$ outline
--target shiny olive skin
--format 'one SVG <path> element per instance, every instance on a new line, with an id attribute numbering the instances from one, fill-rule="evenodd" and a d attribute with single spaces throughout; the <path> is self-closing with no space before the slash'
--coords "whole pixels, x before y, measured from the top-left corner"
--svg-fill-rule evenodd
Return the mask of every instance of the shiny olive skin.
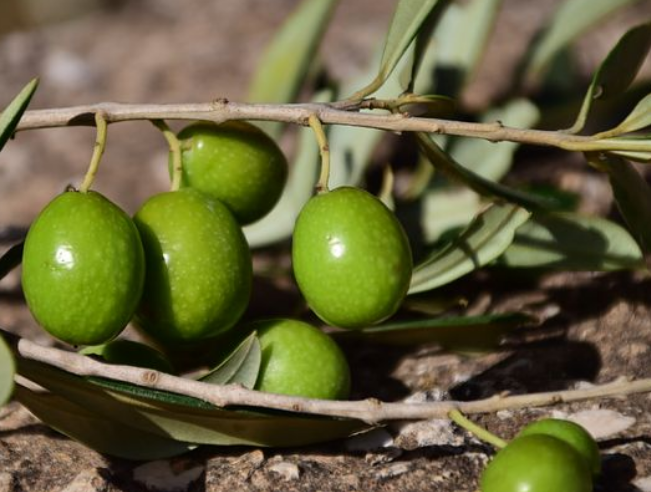
<path id="1" fill-rule="evenodd" d="M 601 459 L 598 446 L 594 438 L 580 425 L 567 420 L 547 418 L 532 423 L 523 428 L 518 435 L 518 437 L 536 434 L 542 434 L 551 436 L 561 440 L 572 446 L 577 453 L 582 456 L 594 476 L 599 476 L 601 469 Z"/>
<path id="2" fill-rule="evenodd" d="M 121 365 L 126 365 L 156 370 L 161 372 L 170 373 L 174 372 L 171 364 L 161 352 L 145 344 L 125 339 L 113 340 L 105 344 L 86 347 L 78 352 L 84 355 L 95 356 L 107 363 Z"/>
<path id="3" fill-rule="evenodd" d="M 536 434 L 516 438 L 499 451 L 485 469 L 480 480 L 481 492 L 592 492 L 592 478 L 590 470 L 581 456 L 566 442 L 544 434 Z"/>
<path id="4" fill-rule="evenodd" d="M 126 213 L 99 193 L 68 191 L 58 196 L 47 205 L 31 226 L 25 241 L 22 264 L 22 286 L 29 309 L 38 323 L 54 337 L 74 345 L 93 345 L 107 342 L 119 334 L 132 317 L 141 295 L 144 277 L 144 255 L 138 232 L 131 219 Z"/>
<path id="5" fill-rule="evenodd" d="M 310 199 L 299 214 L 293 234 L 292 260 L 295 277 L 299 287 L 310 307 L 320 318 L 331 325 L 346 328 L 358 328 L 374 324 L 388 318 L 396 312 L 408 290 L 412 271 L 412 259 L 410 247 L 404 230 L 393 214 L 379 199 L 359 188 L 342 187 L 318 195 Z"/>
<path id="6" fill-rule="evenodd" d="M 146 272 L 142 300 L 135 319 L 137 325 L 153 338 L 165 344 L 200 341 L 223 333 L 234 325 L 247 307 L 252 284 L 252 265 L 248 245 L 238 224 L 228 209 L 222 204 L 191 188 L 157 194 L 146 201 L 133 218 L 141 235 L 145 252 Z"/>
<path id="7" fill-rule="evenodd" d="M 193 124 L 183 129 L 178 136 L 181 141 L 183 169 L 183 185 L 193 187 L 224 203 L 232 212 L 242 226 L 256 221 L 268 213 L 280 198 L 286 182 L 288 170 L 287 160 L 277 144 L 264 132 L 250 123 L 238 121 L 230 121 L 218 125 L 206 122 Z"/>
<path id="8" fill-rule="evenodd" d="M 249 327 L 256 330 L 262 351 L 261 368 L 254 388 L 266 392 L 322 399 L 348 399 L 350 388 L 350 372 L 346 358 L 334 340 L 317 328 L 302 321 L 287 319 L 258 320 Z"/>

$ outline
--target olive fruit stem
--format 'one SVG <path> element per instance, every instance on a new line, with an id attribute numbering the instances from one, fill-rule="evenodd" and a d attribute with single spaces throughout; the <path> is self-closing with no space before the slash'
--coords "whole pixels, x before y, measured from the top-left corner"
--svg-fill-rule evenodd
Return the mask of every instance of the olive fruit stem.
<path id="1" fill-rule="evenodd" d="M 93 183 L 98 170 L 100 162 L 106 147 L 107 133 L 108 124 L 103 111 L 97 111 L 94 116 L 95 117 L 96 131 L 96 139 L 89 166 L 83 181 L 79 188 L 80 192 L 85 193 L 89 190 Z"/>
<path id="2" fill-rule="evenodd" d="M 637 393 L 651 393 L 651 378 L 635 380 L 620 380 L 585 388 L 508 396 L 498 395 L 477 401 L 440 401 L 427 403 L 383 402 L 373 398 L 355 401 L 321 400 L 259 392 L 235 385 L 220 386 L 134 367 L 105 364 L 79 354 L 51 347 L 46 347 L 4 331 L 0 331 L 5 340 L 11 345 L 18 357 L 41 362 L 79 376 L 96 376 L 134 384 L 144 388 L 158 389 L 201 399 L 218 407 L 239 406 L 257 407 L 325 416 L 356 419 L 371 424 L 393 420 L 419 420 L 449 417 L 450 411 L 457 410 L 467 414 L 488 413 L 508 409 L 540 407 L 569 402 L 619 396 Z"/>
<path id="3" fill-rule="evenodd" d="M 311 114 L 308 119 L 309 125 L 313 131 L 317 140 L 319 147 L 321 159 L 321 164 L 320 175 L 316 187 L 316 193 L 324 193 L 329 191 L 328 184 L 330 172 L 330 152 L 326 134 L 319 118 L 316 114 Z"/>
<path id="4" fill-rule="evenodd" d="M 174 132 L 170 128 L 164 120 L 155 119 L 151 121 L 162 133 L 168 143 L 169 149 L 172 159 L 172 177 L 170 191 L 178 191 L 181 185 L 182 173 L 182 164 L 181 145 L 179 140 Z"/>
<path id="5" fill-rule="evenodd" d="M 472 434 L 479 439 L 494 446 L 499 449 L 506 448 L 507 442 L 498 436 L 490 432 L 486 429 L 480 426 L 469 419 L 461 412 L 457 409 L 449 411 L 448 416 L 452 421 Z"/>

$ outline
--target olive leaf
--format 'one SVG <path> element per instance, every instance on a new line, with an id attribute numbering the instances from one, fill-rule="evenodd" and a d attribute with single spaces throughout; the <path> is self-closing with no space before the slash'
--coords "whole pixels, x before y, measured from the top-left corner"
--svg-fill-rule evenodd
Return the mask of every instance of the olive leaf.
<path id="1" fill-rule="evenodd" d="M 604 271 L 644 267 L 643 256 L 637 243 L 626 230 L 617 224 L 604 218 L 578 215 L 574 213 L 555 213 L 553 214 L 534 214 L 531 219 L 516 231 L 513 242 L 500 258 L 500 262 L 510 267 L 527 267 L 572 270 Z"/>
<path id="2" fill-rule="evenodd" d="M 633 132 L 647 127 L 651 125 L 651 94 L 649 94 L 640 100 L 628 116 L 615 128 L 608 133 L 618 134 Z"/>
<path id="3" fill-rule="evenodd" d="M 318 174 L 320 160 L 318 146 L 311 128 L 305 126 L 299 130 L 299 134 L 296 155 L 290 168 L 286 186 L 278 202 L 270 212 L 260 220 L 243 228 L 246 237 L 250 247 L 261 247 L 281 241 L 290 237 L 293 230 L 295 221 L 301 209 L 313 194 Z M 314 98 L 314 102 L 321 102 L 332 101 L 335 96 L 334 91 L 326 90 L 318 93 Z"/>
<path id="4" fill-rule="evenodd" d="M 218 366 L 199 379 L 203 382 L 220 385 L 229 384 L 239 384 L 250 389 L 254 387 L 259 373 L 261 362 L 261 350 L 259 341 L 255 332 L 248 335 L 230 354 L 224 358 Z"/>
<path id="5" fill-rule="evenodd" d="M 449 350 L 470 351 L 482 351 L 495 349 L 500 343 L 505 335 L 516 328 L 534 321 L 531 316 L 521 313 L 503 313 L 487 315 L 433 318 L 389 323 L 357 330 L 338 331 L 332 333 L 333 338 L 342 340 L 353 339 L 361 339 L 387 345 L 412 345 L 428 343 L 436 343 Z"/>
<path id="6" fill-rule="evenodd" d="M 19 265 L 21 264 L 24 246 L 24 242 L 21 242 L 10 247 L 0 258 L 0 279 L 4 278 L 7 274 Z"/>
<path id="7" fill-rule="evenodd" d="M 651 211 L 651 188 L 633 165 L 621 158 L 610 154 L 600 153 L 585 153 L 587 161 L 596 168 L 608 174 L 616 204 L 624 220 L 636 238 L 647 258 L 651 252 Z"/>
<path id="8" fill-rule="evenodd" d="M 252 102 L 275 103 L 286 103 L 294 101 L 303 84 L 310 67 L 314 62 L 315 56 L 338 0 L 303 0 L 278 31 L 258 64 L 249 88 L 248 100 Z M 282 127 L 279 123 L 266 123 L 261 126 L 275 139 Z"/>
<path id="9" fill-rule="evenodd" d="M 19 401 L 44 423 L 61 433 L 99 452 L 126 459 L 141 460 L 151 460 L 167 458 L 182 454 L 197 447 L 196 445 L 168 438 L 141 430 L 114 420 L 107 416 L 89 411 L 85 406 L 73 403 L 59 395 L 42 391 L 34 391 L 17 384 L 15 397 Z"/>
<path id="10" fill-rule="evenodd" d="M 638 0 L 567 0 L 562 2 L 549 20 L 545 25 L 544 29 L 523 57 L 526 62 L 524 73 L 525 77 L 530 80 L 539 77 L 560 51 L 586 31 L 622 7 Z"/>
<path id="11" fill-rule="evenodd" d="M 0 151 L 12 135 L 19 121 L 30 102 L 33 95 L 38 85 L 38 79 L 33 79 L 28 83 L 10 103 L 0 115 Z"/>
<path id="12" fill-rule="evenodd" d="M 433 17 L 438 18 L 440 13 L 448 6 L 451 0 L 399 0 L 395 11 L 385 40 L 384 49 L 380 62 L 379 71 L 373 80 L 366 86 L 355 93 L 350 99 L 361 99 L 377 91 L 382 86 L 392 73 L 422 27 L 427 23 L 431 26 L 434 22 Z M 413 56 L 410 65 L 417 60 Z"/>
<path id="13" fill-rule="evenodd" d="M 487 210 L 480 214 L 451 242 L 446 246 L 435 252 L 414 268 L 409 293 L 412 294 L 430 290 L 450 282 L 492 261 L 503 253 L 513 240 L 515 232 L 520 226 L 528 220 L 530 212 L 514 204 L 493 204 Z"/>
<path id="14" fill-rule="evenodd" d="M 434 35 L 434 40 L 436 63 L 436 78 L 437 90 L 453 97 L 458 95 L 475 73 L 487 44 L 488 38 L 493 28 L 497 13 L 501 6 L 503 0 L 473 0 L 462 4 L 454 3 L 445 10 Z"/>
<path id="15" fill-rule="evenodd" d="M 271 411 L 261 407 L 242 409 L 228 409 L 218 408 L 198 399 L 163 391 L 150 389 L 119 381 L 95 378 L 91 380 L 70 374 L 45 364 L 21 358 L 18 371 L 21 375 L 73 403 L 83 406 L 86 410 L 142 431 L 185 443 L 218 445 L 287 446 L 298 446 L 334 440 L 370 428 L 368 424 L 356 420 L 317 417 L 294 413 Z M 125 447 L 131 443 L 127 439 Z"/>
<path id="16" fill-rule="evenodd" d="M 2 336 L 0 336 L 0 406 L 1 406 L 8 402 L 11 397 L 14 387 L 15 363 L 12 351 L 10 349 Z"/>
<path id="17" fill-rule="evenodd" d="M 458 163 L 448 154 L 444 152 L 428 134 L 422 133 L 416 133 L 418 143 L 423 153 L 430 161 L 435 168 L 440 170 L 452 179 L 461 182 L 477 193 L 484 196 L 503 199 L 530 209 L 553 209 L 559 206 L 553 198 L 538 196 L 511 188 L 486 179 Z"/>
<path id="18" fill-rule="evenodd" d="M 606 99 L 622 93 L 627 89 L 636 77 L 651 48 L 651 23 L 645 23 L 628 30 L 620 39 L 601 64 L 595 73 L 588 88 L 578 115 L 575 122 L 568 132 L 573 133 L 579 133 L 584 127 L 590 110 L 595 99 Z"/>

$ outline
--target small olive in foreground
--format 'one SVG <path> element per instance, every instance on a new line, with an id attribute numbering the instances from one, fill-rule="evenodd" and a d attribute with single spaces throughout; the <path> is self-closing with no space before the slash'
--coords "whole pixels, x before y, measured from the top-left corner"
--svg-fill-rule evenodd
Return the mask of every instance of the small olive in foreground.
<path id="1" fill-rule="evenodd" d="M 592 479 L 590 471 L 583 459 L 572 447 L 565 442 L 547 435 L 535 434 L 514 439 L 504 448 L 499 451 L 485 469 L 480 480 L 481 492 L 592 492 Z"/>
<path id="2" fill-rule="evenodd" d="M 517 437 L 536 434 L 542 434 L 551 436 L 561 440 L 572 446 L 577 453 L 582 456 L 594 476 L 599 475 L 601 470 L 601 459 L 599 449 L 595 440 L 583 427 L 576 423 L 566 420 L 550 418 L 546 418 L 532 423 L 528 425 L 519 433 Z"/>
<path id="3" fill-rule="evenodd" d="M 334 340 L 317 328 L 301 321 L 288 319 L 273 319 L 260 321 L 251 324 L 250 328 L 256 330 L 261 345 L 262 355 L 261 367 L 255 387 L 259 391 L 323 399 L 345 399 L 349 396 L 350 384 L 350 372 L 346 358 Z"/>

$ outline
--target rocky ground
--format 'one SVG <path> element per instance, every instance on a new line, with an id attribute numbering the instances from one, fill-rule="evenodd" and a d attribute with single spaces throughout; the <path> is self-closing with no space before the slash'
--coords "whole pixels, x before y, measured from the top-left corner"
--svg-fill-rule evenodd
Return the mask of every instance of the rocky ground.
<path id="1" fill-rule="evenodd" d="M 471 356 L 443 352 L 435 347 L 393 348 L 354 343 L 345 347 L 353 368 L 355 396 L 373 396 L 388 400 L 448 397 L 471 400 L 504 391 L 518 393 L 580 387 L 621 378 L 651 378 L 651 282 L 646 274 L 565 273 L 515 279 L 496 272 L 477 275 L 456 284 L 451 289 L 468 299 L 471 313 L 523 310 L 538 316 L 542 323 L 516 335 L 498 352 Z M 299 449 L 202 448 L 176 459 L 141 463 L 105 457 L 48 429 L 16 402 L 0 411 L 0 491 L 146 491 L 307 490 L 475 491 L 479 474 L 491 450 L 443 421 L 394 424 L 358 438 Z M 223 97 L 240 101 L 245 95 L 246 83 L 265 45 L 297 0 L 210 2 L 159 0 L 99 2 L 97 9 L 65 21 L 4 32 L 0 40 L 0 103 L 8 100 L 31 76 L 41 76 L 41 85 L 33 103 L 34 108 L 66 106 L 103 101 L 142 102 L 197 102 Z M 599 491 L 651 491 L 651 398 L 647 394 L 477 416 L 477 421 L 508 439 L 523 424 L 542 416 L 555 415 L 579 420 L 598 437 L 604 460 L 604 476 Z M 92 150 L 93 129 L 77 128 L 22 133 L 0 153 L 0 227 L 5 247 L 66 184 L 80 181 Z M 149 194 L 166 188 L 166 146 L 154 128 L 142 123 L 124 123 L 110 128 L 109 145 L 96 187 L 131 213 Z M 395 4 L 393 0 L 353 0 L 340 3 L 321 56 L 338 78 L 361 72 L 385 30 Z M 467 105 L 480 108 L 505 88 L 504 82 L 539 21 L 558 1 L 522 2 L 506 0 L 497 30 L 475 82 L 464 98 Z M 528 162 L 571 190 L 582 192 L 585 210 L 609 214 L 612 203 L 603 179 L 585 171 L 579 158 L 529 152 L 522 154 L 518 172 L 526 176 Z M 651 14 L 651 2 L 643 1 L 614 17 L 578 45 L 580 69 L 588 74 L 625 28 Z M 49 345 L 52 341 L 37 328 L 22 303 L 16 274 L 0 282 L 0 327 Z M 296 293 L 290 286 L 281 298 L 294 303 Z"/>

